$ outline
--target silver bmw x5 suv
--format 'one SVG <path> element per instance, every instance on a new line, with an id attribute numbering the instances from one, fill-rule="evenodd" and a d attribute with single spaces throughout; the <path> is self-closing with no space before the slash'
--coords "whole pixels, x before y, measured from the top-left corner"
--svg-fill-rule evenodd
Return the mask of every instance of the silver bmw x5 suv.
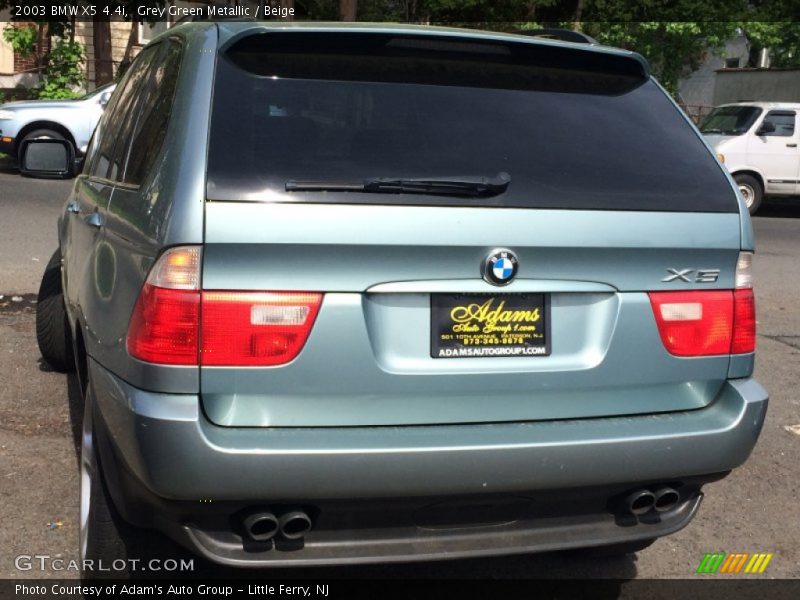
<path id="1" fill-rule="evenodd" d="M 146 47 L 128 70 L 100 123 L 59 220 L 59 246 L 42 281 L 37 325 L 42 354 L 55 368 L 76 369 L 85 400 L 81 473 L 81 555 L 85 558 L 136 556 L 159 531 L 211 561 L 238 566 L 334 564 L 461 557 L 601 546 L 625 553 L 685 527 L 697 513 L 705 486 L 744 463 L 756 443 L 769 398 L 754 378 L 755 318 L 751 273 L 753 238 L 747 210 L 728 174 L 636 54 L 603 46 L 454 29 L 316 24 L 194 23 L 173 28 Z M 58 139 L 27 143 L 23 168 L 42 174 L 72 175 L 73 156 Z"/>

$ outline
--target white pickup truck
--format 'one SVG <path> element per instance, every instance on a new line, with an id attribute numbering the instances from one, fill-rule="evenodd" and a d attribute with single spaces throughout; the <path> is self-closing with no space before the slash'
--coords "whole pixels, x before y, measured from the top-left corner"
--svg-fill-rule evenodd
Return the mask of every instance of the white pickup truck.
<path id="1" fill-rule="evenodd" d="M 800 120 L 800 103 L 745 102 L 716 107 L 700 125 L 700 130 L 735 179 L 751 214 L 757 211 L 764 196 L 785 196 L 800 195 Z"/>

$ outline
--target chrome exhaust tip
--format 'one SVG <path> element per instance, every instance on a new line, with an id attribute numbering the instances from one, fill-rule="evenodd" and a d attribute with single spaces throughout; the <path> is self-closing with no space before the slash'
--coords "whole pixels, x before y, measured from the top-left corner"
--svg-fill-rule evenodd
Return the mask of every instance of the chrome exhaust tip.
<path id="1" fill-rule="evenodd" d="M 273 538 L 279 532 L 279 521 L 272 512 L 266 511 L 261 512 L 254 512 L 244 518 L 242 524 L 247 535 L 254 541 L 267 541 Z"/>
<path id="2" fill-rule="evenodd" d="M 312 528 L 312 524 L 311 520 L 305 512 L 301 510 L 293 510 L 281 515 L 278 521 L 278 528 L 282 536 L 286 539 L 291 540 L 295 540 L 303 538 Z"/>
<path id="3" fill-rule="evenodd" d="M 669 487 L 665 487 L 657 490 L 654 494 L 654 509 L 658 512 L 666 512 L 672 510 L 680 502 L 680 494 L 675 490 Z"/>
<path id="4" fill-rule="evenodd" d="M 643 490 L 638 490 L 628 495 L 624 503 L 625 507 L 629 513 L 638 516 L 644 515 L 654 507 L 656 499 L 654 494 L 648 490 L 642 489 Z"/>

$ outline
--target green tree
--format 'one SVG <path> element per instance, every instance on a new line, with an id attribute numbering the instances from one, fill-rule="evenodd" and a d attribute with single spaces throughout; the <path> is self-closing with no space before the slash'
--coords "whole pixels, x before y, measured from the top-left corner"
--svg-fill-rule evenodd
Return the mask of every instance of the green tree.
<path id="1" fill-rule="evenodd" d="M 49 54 L 44 81 L 39 90 L 39 98 L 58 99 L 74 98 L 80 95 L 76 90 L 84 87 L 86 79 L 82 65 L 84 58 L 83 48 L 80 43 L 63 39 L 58 39 Z"/>
<path id="2" fill-rule="evenodd" d="M 17 26 L 6 28 L 3 33 L 4 40 L 9 43 L 16 52 L 26 59 L 34 55 L 38 74 L 41 74 L 42 68 L 46 57 L 42 51 L 43 42 L 46 40 L 48 35 L 46 23 L 40 22 L 32 25 Z"/>
<path id="3" fill-rule="evenodd" d="M 558 0 L 504 0 L 500 1 L 482 0 L 421 0 L 415 2 L 411 20 L 422 20 L 434 23 L 452 23 L 466 26 L 485 27 L 500 30 L 514 29 L 521 23 L 541 20 L 542 11 L 552 8 L 559 4 Z M 561 14 L 572 14 L 571 5 L 569 8 L 561 7 Z"/>
<path id="4" fill-rule="evenodd" d="M 30 57 L 34 52 L 37 39 L 37 30 L 35 26 L 24 26 L 10 27 L 4 30 L 3 35 L 4 40 L 10 44 L 15 52 L 19 53 L 23 57 Z"/>
<path id="5" fill-rule="evenodd" d="M 751 44 L 750 61 L 750 66 L 757 66 L 757 57 L 761 49 L 766 48 L 770 50 L 772 67 L 800 67 L 800 22 L 742 22 L 741 29 Z"/>
<path id="6" fill-rule="evenodd" d="M 85 87 L 85 77 L 82 65 L 84 58 L 83 47 L 78 43 L 70 39 L 56 38 L 56 43 L 45 56 L 40 50 L 43 40 L 49 37 L 48 24 L 40 22 L 35 25 L 27 25 L 7 28 L 3 34 L 4 39 L 12 45 L 13 49 L 24 57 L 36 55 L 39 72 L 43 79 L 37 91 L 39 97 L 51 99 L 73 98 L 81 94 L 75 90 Z M 56 24 L 52 29 L 63 34 L 71 28 L 71 23 Z"/>

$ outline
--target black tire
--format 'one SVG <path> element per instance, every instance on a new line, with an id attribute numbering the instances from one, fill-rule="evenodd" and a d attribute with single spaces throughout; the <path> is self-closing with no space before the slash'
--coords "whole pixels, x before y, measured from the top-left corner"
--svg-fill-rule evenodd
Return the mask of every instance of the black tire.
<path id="1" fill-rule="evenodd" d="M 88 530 L 85 553 L 81 562 L 81 578 L 85 580 L 110 579 L 130 579 L 159 577 L 165 575 L 180 577 L 180 572 L 147 571 L 153 560 L 162 566 L 167 559 L 180 560 L 187 553 L 159 532 L 134 526 L 126 521 L 115 507 L 109 491 L 99 458 L 95 455 L 95 469 L 91 481 L 91 501 L 88 520 Z M 88 564 L 94 565 L 95 569 L 87 568 Z"/>
<path id="2" fill-rule="evenodd" d="M 762 186 L 758 180 L 752 176 L 747 174 L 736 174 L 734 179 L 746 201 L 746 204 L 751 215 L 755 214 L 759 208 L 762 202 L 764 193 Z"/>
<path id="3" fill-rule="evenodd" d="M 656 540 L 656 538 L 647 539 L 634 541 L 607 545 L 580 549 L 578 552 L 583 556 L 600 558 L 607 557 L 616 557 L 636 553 L 652 545 Z"/>
<path id="4" fill-rule="evenodd" d="M 23 142 L 34 139 L 41 138 L 46 138 L 60 140 L 68 139 L 65 136 L 57 131 L 50 129 L 43 128 L 41 129 L 37 129 L 26 134 L 22 139 L 17 147 L 17 149 L 21 148 Z M 21 161 L 22 156 L 17 152 L 18 161 Z"/>
<path id="5" fill-rule="evenodd" d="M 17 158 L 17 165 L 21 166 L 23 157 L 21 150 L 23 143 L 28 140 L 34 140 L 40 138 L 48 138 L 52 140 L 65 140 L 67 139 L 65 135 L 53 129 L 36 129 L 24 135 L 26 136 L 22 138 L 16 148 Z M 30 176 L 23 173 L 22 177 L 28 177 Z"/>
<path id="6" fill-rule="evenodd" d="M 166 559 L 182 559 L 187 553 L 158 531 L 141 528 L 127 522 L 117 509 L 112 498 L 97 447 L 97 438 L 94 427 L 94 389 L 87 373 L 87 380 L 82 431 L 81 462 L 81 493 L 79 538 L 80 542 L 81 574 L 82 579 L 135 579 L 140 577 L 179 576 L 180 572 L 147 570 L 155 558 L 163 566 Z M 88 509 L 84 523 L 84 483 L 88 479 Z"/>
<path id="7" fill-rule="evenodd" d="M 157 532 L 137 527 L 126 522 L 114 505 L 110 494 L 99 458 L 95 454 L 95 468 L 91 480 L 90 492 L 91 498 L 88 521 L 88 530 L 85 553 L 81 562 L 82 571 L 81 576 L 84 580 L 105 579 L 131 579 L 154 574 L 145 570 L 152 559 L 163 560 L 167 557 L 174 558 L 178 555 L 174 552 L 175 545 Z M 95 565 L 95 569 L 86 568 L 88 564 Z"/>
<path id="8" fill-rule="evenodd" d="M 22 141 L 30 140 L 40 138 L 47 138 L 59 140 L 64 140 L 67 138 L 65 136 L 57 131 L 50 129 L 37 129 L 27 134 L 23 137 Z"/>
<path id="9" fill-rule="evenodd" d="M 124 580 L 131 577 L 129 558 L 143 558 L 138 554 L 130 554 L 127 546 L 132 540 L 130 533 L 132 527 L 123 521 L 113 505 L 99 462 L 95 456 L 95 470 L 91 478 L 89 520 L 86 550 L 83 561 L 92 561 L 92 565 L 102 565 L 105 569 L 114 564 L 114 570 L 110 571 L 82 569 L 82 579 L 120 578 Z M 117 565 L 126 567 L 118 570 Z M 82 566 L 88 563 L 82 562 Z"/>
<path id="10" fill-rule="evenodd" d="M 57 250 L 48 262 L 40 284 L 37 301 L 36 320 L 36 328 L 37 342 L 43 358 L 54 370 L 61 372 L 71 372 L 75 370 L 72 340 L 64 303 L 61 275 L 61 252 Z"/>

